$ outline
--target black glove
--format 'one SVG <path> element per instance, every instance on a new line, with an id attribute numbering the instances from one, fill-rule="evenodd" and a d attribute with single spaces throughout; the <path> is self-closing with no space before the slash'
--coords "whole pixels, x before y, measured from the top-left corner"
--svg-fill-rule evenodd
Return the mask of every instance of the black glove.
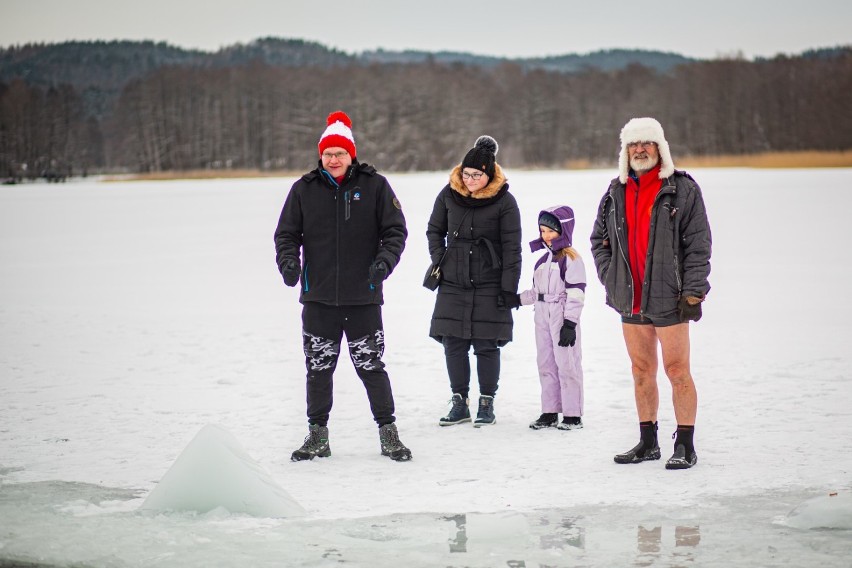
<path id="1" fill-rule="evenodd" d="M 571 346 L 575 345 L 576 339 L 576 323 L 569 320 L 565 319 L 560 332 L 560 337 L 558 342 L 558 346 L 563 347 Z"/>
<path id="2" fill-rule="evenodd" d="M 701 303 L 704 299 L 692 296 L 682 296 L 678 302 L 678 309 L 680 317 L 682 321 L 698 321 L 701 319 L 702 313 Z"/>
<path id="3" fill-rule="evenodd" d="M 520 295 L 515 293 L 502 290 L 496 299 L 498 309 L 503 310 L 516 309 L 520 307 Z"/>
<path id="4" fill-rule="evenodd" d="M 298 283 L 301 271 L 301 268 L 295 259 L 289 258 L 282 263 L 281 272 L 284 282 L 287 286 L 292 287 Z"/>
<path id="5" fill-rule="evenodd" d="M 389 266 L 385 260 L 378 260 L 369 266 L 369 279 L 370 284 L 376 285 L 386 279 L 389 273 Z"/>

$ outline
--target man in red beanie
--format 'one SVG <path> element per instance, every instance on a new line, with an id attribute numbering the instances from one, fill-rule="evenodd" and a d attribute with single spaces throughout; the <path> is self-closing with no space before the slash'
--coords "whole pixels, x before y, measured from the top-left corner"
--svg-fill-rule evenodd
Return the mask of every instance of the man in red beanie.
<path id="1" fill-rule="evenodd" d="M 303 344 L 307 370 L 307 411 L 309 433 L 301 447 L 292 453 L 291 460 L 298 461 L 330 456 L 328 423 L 332 402 L 333 377 L 344 334 L 353 364 L 366 389 L 373 417 L 379 428 L 381 453 L 396 461 L 411 460 L 411 451 L 400 441 L 395 421 L 393 395 L 388 375 L 381 359 L 384 349 L 384 334 L 381 311 L 383 282 L 398 264 L 407 236 L 406 224 L 399 202 L 387 180 L 368 164 L 358 162 L 351 121 L 345 113 L 338 111 L 329 115 L 326 128 L 318 142 L 319 166 L 295 182 L 286 198 L 274 236 L 277 265 L 287 287 L 301 282 Z"/>

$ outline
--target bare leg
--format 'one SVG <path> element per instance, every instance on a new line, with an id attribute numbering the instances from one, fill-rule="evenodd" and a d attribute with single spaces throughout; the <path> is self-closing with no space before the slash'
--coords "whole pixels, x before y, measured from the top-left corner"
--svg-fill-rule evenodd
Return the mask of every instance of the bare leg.
<path id="1" fill-rule="evenodd" d="M 697 391 L 690 370 L 690 350 L 689 329 L 688 322 L 671 326 L 656 328 L 656 334 L 660 341 L 664 368 L 672 386 L 673 403 L 678 425 L 694 425 L 697 413 Z"/>
<path id="2" fill-rule="evenodd" d="M 659 403 L 659 396 L 656 379 L 658 366 L 657 353 L 657 336 L 653 325 L 622 324 L 624 337 L 628 353 L 631 360 L 636 406 L 640 422 L 656 422 Z"/>

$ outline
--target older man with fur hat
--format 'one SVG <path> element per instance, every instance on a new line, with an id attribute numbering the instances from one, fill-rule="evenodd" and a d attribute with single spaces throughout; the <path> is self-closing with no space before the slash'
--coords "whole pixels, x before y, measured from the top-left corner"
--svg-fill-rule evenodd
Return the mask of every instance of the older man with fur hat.
<path id="1" fill-rule="evenodd" d="M 301 281 L 299 300 L 302 304 L 303 346 L 307 370 L 307 412 L 309 432 L 302 446 L 291 454 L 291 460 L 298 461 L 330 456 L 328 421 L 332 405 L 333 376 L 344 334 L 355 370 L 365 387 L 373 417 L 379 428 L 381 454 L 399 462 L 411 459 L 411 453 L 399 439 L 394 413 L 394 401 L 388 374 L 382 361 L 384 337 L 381 309 L 383 301 L 383 282 L 398 264 L 408 234 L 400 204 L 387 180 L 368 164 L 358 162 L 351 120 L 344 112 L 338 111 L 330 114 L 318 144 L 319 166 L 295 182 L 286 198 L 274 236 L 277 265 L 286 285 L 295 286 Z"/>
<path id="2" fill-rule="evenodd" d="M 623 334 L 632 367 L 635 397 L 640 429 L 640 441 L 635 447 L 614 457 L 615 463 L 632 464 L 661 458 L 657 435 L 657 416 L 659 401 L 656 375 L 658 367 L 657 346 L 661 344 L 664 369 L 671 383 L 677 428 L 673 454 L 666 464 L 666 469 L 688 469 L 698 462 L 693 440 L 697 409 L 697 394 L 690 367 L 689 321 L 698 321 L 702 315 L 701 306 L 710 288 L 708 277 L 710 271 L 711 233 L 700 187 L 688 173 L 676 170 L 661 124 L 653 118 L 632 118 L 622 129 L 618 177 L 613 180 L 601 201 L 591 237 L 592 250 L 599 279 L 605 286 L 607 303 L 621 315 Z"/>

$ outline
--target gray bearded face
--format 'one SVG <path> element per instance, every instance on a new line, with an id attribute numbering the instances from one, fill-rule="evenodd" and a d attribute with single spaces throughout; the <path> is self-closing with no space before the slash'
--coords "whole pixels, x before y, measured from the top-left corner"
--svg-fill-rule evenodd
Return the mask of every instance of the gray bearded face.
<path id="1" fill-rule="evenodd" d="M 646 152 L 637 153 L 630 157 L 629 162 L 631 168 L 636 172 L 645 172 L 650 170 L 655 167 L 658 161 L 658 156 L 653 156 L 653 157 Z"/>

